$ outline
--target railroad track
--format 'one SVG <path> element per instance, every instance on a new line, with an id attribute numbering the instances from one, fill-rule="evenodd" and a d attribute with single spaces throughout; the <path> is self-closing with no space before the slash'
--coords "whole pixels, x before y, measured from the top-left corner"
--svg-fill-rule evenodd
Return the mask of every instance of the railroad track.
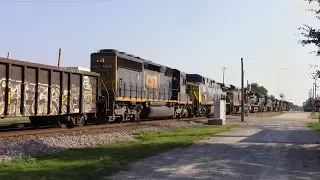
<path id="1" fill-rule="evenodd" d="M 0 138 L 5 137 L 10 137 L 28 135 L 43 134 L 61 132 L 77 131 L 86 130 L 99 129 L 116 127 L 127 126 L 141 125 L 148 124 L 153 124 L 167 122 L 191 121 L 195 121 L 194 122 L 207 119 L 209 119 L 205 117 L 199 117 L 195 118 L 190 118 L 172 119 L 150 120 L 142 120 L 135 122 L 124 122 L 120 123 L 102 124 L 89 124 L 85 126 L 76 127 L 72 128 L 68 128 L 48 127 L 34 128 L 30 125 L 32 124 L 22 123 L 26 125 L 27 126 L 22 126 L 17 128 L 13 128 L 1 129 L 1 126 L 0 129 Z"/>

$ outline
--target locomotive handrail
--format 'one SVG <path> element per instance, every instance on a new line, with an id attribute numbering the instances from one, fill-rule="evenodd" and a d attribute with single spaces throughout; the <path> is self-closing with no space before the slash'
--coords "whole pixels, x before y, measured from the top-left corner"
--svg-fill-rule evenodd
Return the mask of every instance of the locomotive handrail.
<path id="1" fill-rule="evenodd" d="M 107 107 L 109 107 L 109 93 L 107 88 L 103 80 L 101 80 L 102 83 L 107 93 L 108 98 L 107 96 L 108 101 L 107 102 Z"/>

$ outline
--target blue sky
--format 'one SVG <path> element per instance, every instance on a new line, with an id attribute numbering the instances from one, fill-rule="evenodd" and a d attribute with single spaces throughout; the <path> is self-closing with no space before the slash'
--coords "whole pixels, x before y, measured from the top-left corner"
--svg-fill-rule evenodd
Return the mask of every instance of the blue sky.
<path id="1" fill-rule="evenodd" d="M 304 11 L 309 5 L 292 0 L 273 0 L 267 1 L 245 0 L 241 1 L 237 0 L 220 1 L 216 0 L 108 0 L 97 2 L 24 3 L 12 2 L 4 2 L 0 2 L 0 17 L 1 27 L 0 56 L 5 57 L 9 50 L 12 58 L 17 59 L 53 65 L 57 64 L 58 49 L 62 47 L 62 66 L 76 66 L 89 67 L 90 53 L 105 48 L 117 49 L 162 64 L 190 73 L 199 73 L 218 81 L 222 81 L 222 72 L 221 67 L 226 67 L 225 82 L 240 86 L 240 58 L 244 57 L 245 79 L 251 82 L 256 82 L 267 87 L 269 93 L 278 97 L 281 92 L 295 103 L 301 105 L 308 95 L 309 90 L 312 86 L 312 81 L 308 77 L 307 73 L 313 70 L 308 67 L 308 63 L 317 63 L 320 58 L 308 53 L 315 47 L 303 47 L 297 43 L 299 39 L 297 28 L 305 23 L 315 24 L 312 14 Z M 272 68 L 268 66 L 292 68 L 289 71 L 277 68 Z M 259 64 L 253 65 L 247 63 Z"/>

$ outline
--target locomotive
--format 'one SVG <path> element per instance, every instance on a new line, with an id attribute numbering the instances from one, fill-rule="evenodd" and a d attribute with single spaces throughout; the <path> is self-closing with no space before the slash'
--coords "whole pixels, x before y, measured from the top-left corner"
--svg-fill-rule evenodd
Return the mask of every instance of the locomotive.
<path id="1" fill-rule="evenodd" d="M 295 110 L 295 105 L 292 103 L 284 100 L 280 100 L 273 97 L 272 96 L 262 95 L 258 93 L 249 92 L 245 92 L 245 103 L 249 103 L 251 107 L 250 111 L 251 113 L 264 112 L 273 112 L 286 111 L 290 111 Z M 241 113 L 241 91 L 238 89 L 231 86 L 232 91 L 231 89 L 227 90 L 227 114 L 237 114 Z"/>
<path id="2" fill-rule="evenodd" d="M 126 120 L 135 121 L 141 118 L 153 119 L 160 118 L 169 118 L 203 116 L 208 116 L 213 115 L 214 88 L 220 88 L 213 80 L 197 74 L 188 74 L 177 69 L 173 69 L 126 53 L 111 49 L 103 49 L 91 54 L 91 71 L 95 72 L 100 74 L 101 84 L 101 99 L 98 114 L 98 119 L 108 122 L 117 121 L 121 122 Z"/>
<path id="3" fill-rule="evenodd" d="M 134 122 L 143 119 L 174 118 L 207 117 L 213 116 L 215 99 L 218 95 L 222 100 L 226 100 L 227 113 L 241 113 L 241 90 L 232 85 L 228 86 L 224 84 L 218 83 L 211 79 L 198 74 L 190 74 L 123 52 L 113 49 L 102 49 L 90 55 L 90 71 L 77 68 L 58 67 L 4 58 L 0 58 L 0 117 L 29 117 L 31 124 L 38 127 L 44 125 L 56 125 L 60 127 L 84 126 L 87 122 L 104 123 L 130 121 Z M 263 97 L 258 94 L 245 92 L 246 101 L 253 105 L 252 111 L 257 112 L 261 103 L 270 111 L 278 110 L 267 97 Z"/>

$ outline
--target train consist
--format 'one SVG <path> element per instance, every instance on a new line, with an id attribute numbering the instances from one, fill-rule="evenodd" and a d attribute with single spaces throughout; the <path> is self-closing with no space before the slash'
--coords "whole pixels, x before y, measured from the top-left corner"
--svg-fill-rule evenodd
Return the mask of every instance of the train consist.
<path id="1" fill-rule="evenodd" d="M 4 58 L 0 58 L 0 117 L 28 117 L 34 126 L 53 124 L 63 127 L 83 126 L 87 122 L 104 123 L 128 121 L 136 121 L 140 119 L 175 118 L 204 117 L 213 116 L 215 95 L 221 89 L 221 98 L 227 101 L 227 114 L 240 113 L 241 95 L 240 90 L 234 86 L 218 83 L 211 79 L 198 74 L 191 74 L 128 54 L 111 49 L 102 49 L 97 52 L 91 54 L 91 64 L 90 70 L 84 70 L 73 68 L 57 67 Z M 264 111 L 288 111 L 292 109 L 293 103 L 282 101 L 255 93 L 245 92 L 245 102 L 251 103 L 251 112 Z"/>

